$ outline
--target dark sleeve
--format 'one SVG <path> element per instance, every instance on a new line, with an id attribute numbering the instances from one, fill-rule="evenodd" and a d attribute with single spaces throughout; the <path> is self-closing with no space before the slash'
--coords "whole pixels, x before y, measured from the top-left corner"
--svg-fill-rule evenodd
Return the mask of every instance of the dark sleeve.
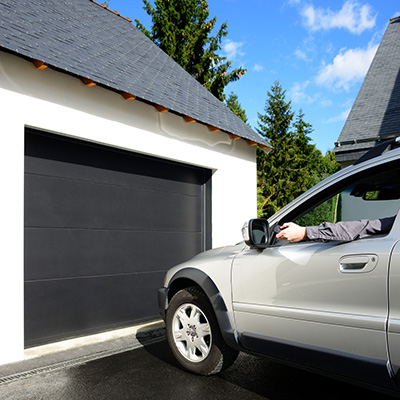
<path id="1" fill-rule="evenodd" d="M 327 242 L 328 241 L 351 241 L 357 239 L 364 238 L 373 235 L 389 233 L 395 218 L 395 216 L 386 218 L 373 220 L 345 221 L 334 223 L 325 222 L 318 226 L 311 226 L 306 228 L 306 232 L 308 240 Z"/>

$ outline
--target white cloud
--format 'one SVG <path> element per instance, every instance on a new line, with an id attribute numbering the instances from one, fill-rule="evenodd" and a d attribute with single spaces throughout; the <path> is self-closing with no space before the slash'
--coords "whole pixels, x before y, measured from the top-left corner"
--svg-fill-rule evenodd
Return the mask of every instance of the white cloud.
<path id="1" fill-rule="evenodd" d="M 330 118 L 324 121 L 324 123 L 328 124 L 337 122 L 344 121 L 346 120 L 351 110 L 351 108 L 348 108 L 338 115 Z"/>
<path id="2" fill-rule="evenodd" d="M 245 54 L 244 53 L 240 51 L 241 47 L 243 46 L 243 42 L 235 42 L 231 40 L 228 39 L 223 45 L 223 50 L 225 53 L 228 60 L 233 60 L 238 56 L 242 56 Z"/>
<path id="3" fill-rule="evenodd" d="M 262 65 L 256 64 L 255 64 L 253 68 L 254 71 L 259 72 L 265 69 L 264 68 Z"/>
<path id="4" fill-rule="evenodd" d="M 290 99 L 295 103 L 304 103 L 311 104 L 317 101 L 320 97 L 321 96 L 317 93 L 312 96 L 308 95 L 306 91 L 306 90 L 310 84 L 310 81 L 306 81 L 302 83 L 295 83 L 292 87 L 289 92 Z"/>
<path id="5" fill-rule="evenodd" d="M 322 100 L 320 103 L 322 107 L 330 107 L 334 104 L 333 103 L 331 99 L 324 99 L 326 100 Z"/>
<path id="6" fill-rule="evenodd" d="M 336 56 L 331 64 L 324 65 L 320 71 L 316 79 L 317 84 L 340 89 L 349 90 L 352 85 L 364 78 L 372 61 L 378 47 L 378 45 L 372 45 L 371 42 L 367 49 L 342 49 Z"/>
<path id="7" fill-rule="evenodd" d="M 295 54 L 296 57 L 300 59 L 305 61 L 309 61 L 309 59 L 306 53 L 303 51 L 299 49 L 296 49 L 294 54 Z"/>
<path id="8" fill-rule="evenodd" d="M 374 27 L 376 22 L 376 15 L 373 15 L 371 6 L 367 4 L 363 5 L 354 0 L 347 0 L 339 11 L 333 11 L 329 9 L 317 8 L 310 4 L 306 5 L 301 12 L 305 25 L 313 31 L 323 30 L 327 30 L 335 28 L 344 28 L 355 34 L 359 34 L 366 30 Z"/>
<path id="9" fill-rule="evenodd" d="M 305 91 L 308 86 L 310 82 L 311 81 L 307 81 L 303 83 L 295 83 L 290 90 L 289 94 L 291 99 L 294 103 L 299 103 L 307 100 L 307 95 Z"/>

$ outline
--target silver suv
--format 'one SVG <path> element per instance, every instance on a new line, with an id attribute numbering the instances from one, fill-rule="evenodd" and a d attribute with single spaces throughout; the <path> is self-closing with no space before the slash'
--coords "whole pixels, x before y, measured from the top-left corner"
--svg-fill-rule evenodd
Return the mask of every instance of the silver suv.
<path id="1" fill-rule="evenodd" d="M 341 170 L 306 192 L 267 220 L 259 219 L 252 220 L 243 227 L 244 241 L 238 244 L 201 253 L 189 261 L 170 269 L 166 275 L 164 287 L 159 290 L 159 302 L 160 312 L 165 321 L 168 342 L 174 356 L 185 369 L 203 375 L 214 374 L 231 365 L 240 351 L 266 355 L 280 361 L 293 363 L 326 373 L 399 393 L 400 379 L 400 221 L 398 214 L 400 203 L 400 150 L 394 140 L 373 149 L 353 165 Z M 389 234 L 373 236 L 349 242 L 327 242 L 305 241 L 290 243 L 277 240 L 274 228 L 278 225 L 291 221 L 303 226 L 317 225 L 326 221 L 331 222 L 382 218 L 397 215 Z"/>

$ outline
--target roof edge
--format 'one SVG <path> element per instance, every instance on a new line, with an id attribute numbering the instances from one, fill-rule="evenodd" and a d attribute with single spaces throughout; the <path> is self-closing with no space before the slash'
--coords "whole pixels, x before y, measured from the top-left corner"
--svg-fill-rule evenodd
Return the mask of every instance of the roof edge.
<path id="1" fill-rule="evenodd" d="M 116 15 L 129 22 L 132 22 L 132 19 L 123 16 L 117 11 L 109 9 L 106 5 L 98 2 L 94 0 L 89 0 L 93 3 L 99 6 Z"/>
<path id="2" fill-rule="evenodd" d="M 121 90 L 115 87 L 109 86 L 91 79 L 91 77 L 77 74 L 41 60 L 36 59 L 26 54 L 2 47 L 1 46 L 0 50 L 7 52 L 30 62 L 39 70 L 43 70 L 48 67 L 61 73 L 67 74 L 78 79 L 80 79 L 85 86 L 89 87 L 97 85 L 105 89 L 118 93 L 127 101 L 135 100 L 143 102 L 156 108 L 160 112 L 170 112 L 183 118 L 187 123 L 196 122 L 205 126 L 209 129 L 210 132 L 215 132 L 219 131 L 227 134 L 233 139 L 231 140 L 241 139 L 251 146 L 258 146 L 267 154 L 272 150 L 272 146 L 267 141 L 260 136 L 258 141 L 256 138 L 250 139 L 240 135 L 238 132 L 232 132 L 216 127 L 212 126 L 206 122 L 192 118 L 177 111 L 166 109 L 163 105 L 152 102 L 146 99 L 142 98 Z M 93 0 L 89 0 L 95 3 L 97 3 Z M 98 4 L 104 8 L 105 6 Z"/>

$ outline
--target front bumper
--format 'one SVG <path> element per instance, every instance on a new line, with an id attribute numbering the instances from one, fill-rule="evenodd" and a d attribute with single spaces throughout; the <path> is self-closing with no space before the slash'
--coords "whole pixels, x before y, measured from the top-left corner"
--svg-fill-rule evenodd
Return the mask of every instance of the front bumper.
<path id="1" fill-rule="evenodd" d="M 168 296 L 169 288 L 167 288 L 163 287 L 158 290 L 158 302 L 159 312 L 163 320 L 165 321 L 166 314 L 166 310 L 168 306 Z"/>

